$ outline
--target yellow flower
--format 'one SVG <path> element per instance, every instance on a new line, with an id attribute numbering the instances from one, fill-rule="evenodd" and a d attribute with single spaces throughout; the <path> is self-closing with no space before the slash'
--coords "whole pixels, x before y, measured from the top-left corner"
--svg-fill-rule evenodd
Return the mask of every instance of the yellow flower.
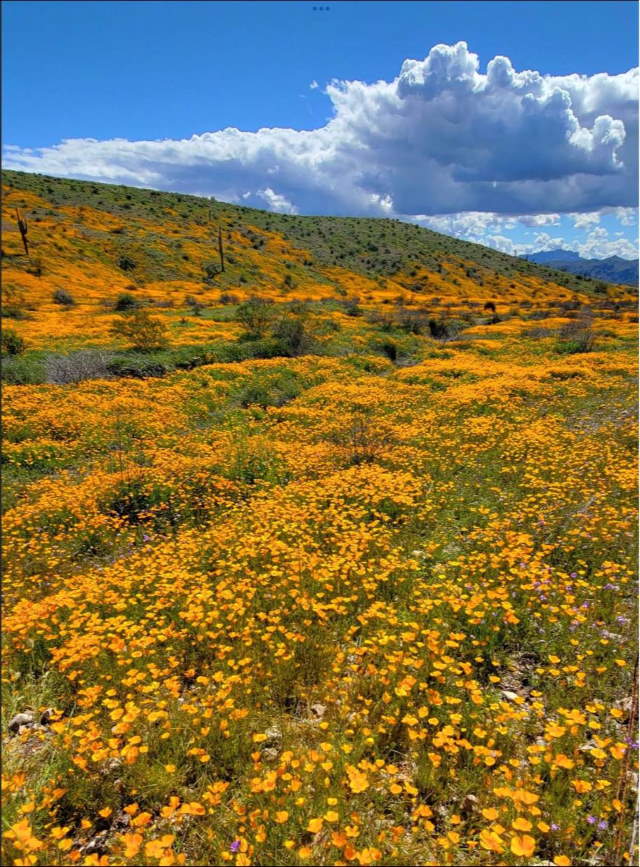
<path id="1" fill-rule="evenodd" d="M 520 817 L 512 822 L 512 829 L 520 831 L 530 831 L 533 827 L 531 822 L 523 818 Z"/>
<path id="2" fill-rule="evenodd" d="M 535 849 L 535 841 L 533 837 L 526 835 L 517 835 L 512 838 L 510 844 L 511 852 L 515 855 L 521 857 L 531 857 Z"/>

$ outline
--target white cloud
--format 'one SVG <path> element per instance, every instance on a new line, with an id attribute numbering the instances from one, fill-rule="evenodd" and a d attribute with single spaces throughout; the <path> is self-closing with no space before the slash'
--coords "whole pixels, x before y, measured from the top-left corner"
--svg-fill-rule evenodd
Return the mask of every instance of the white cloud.
<path id="1" fill-rule="evenodd" d="M 294 205 L 283 196 L 268 187 L 257 192 L 257 197 L 263 200 L 267 205 L 269 210 L 281 213 L 293 214 L 297 214 L 297 210 Z"/>
<path id="2" fill-rule="evenodd" d="M 542 232 L 540 233 L 536 233 L 534 241 L 526 252 L 546 251 L 560 249 L 572 249 L 564 238 L 560 237 L 553 237 L 546 233 Z"/>
<path id="3" fill-rule="evenodd" d="M 597 225 L 600 221 L 600 214 L 596 212 L 590 213 L 573 213 L 569 215 L 573 221 L 574 228 L 578 229 L 581 228 L 586 229 L 593 225 Z"/>
<path id="4" fill-rule="evenodd" d="M 637 70 L 614 76 L 550 76 L 532 70 L 516 71 L 507 57 L 495 57 L 482 74 L 477 56 L 462 41 L 453 46 L 436 45 L 424 60 L 405 60 L 397 78 L 390 82 L 334 81 L 325 89 L 334 106 L 334 116 L 322 127 L 311 131 L 276 128 L 247 132 L 229 128 L 180 140 L 145 141 L 72 139 L 42 149 L 5 148 L 5 167 L 62 176 L 86 178 L 189 192 L 202 191 L 233 202 L 244 192 L 274 208 L 289 208 L 301 213 L 431 216 L 470 214 L 471 228 L 481 229 L 480 213 L 491 215 L 484 227 L 500 235 L 506 226 L 497 224 L 497 218 L 529 220 L 528 225 L 554 225 L 559 214 L 595 211 L 604 208 L 632 208 L 637 202 Z"/>
<path id="5" fill-rule="evenodd" d="M 311 89 L 317 89 L 320 87 L 319 86 L 318 82 L 314 79 L 310 84 L 309 87 Z"/>
<path id="6" fill-rule="evenodd" d="M 560 214 L 555 213 L 553 214 L 540 214 L 520 216 L 517 221 L 528 227 L 536 227 L 548 225 L 557 225 L 560 220 Z"/>
<path id="7" fill-rule="evenodd" d="M 500 251 L 514 256 L 526 252 L 526 245 L 518 244 L 508 237 L 501 235 L 493 235 L 484 239 L 484 243 Z"/>
<path id="8" fill-rule="evenodd" d="M 628 208 L 620 207 L 614 209 L 614 214 L 620 223 L 625 226 L 631 226 L 637 224 L 638 208 Z"/>
<path id="9" fill-rule="evenodd" d="M 625 258 L 638 258 L 638 246 L 627 239 L 620 239 L 610 240 L 606 227 L 598 226 L 589 233 L 585 242 L 579 243 L 575 247 L 582 257 L 587 258 L 604 258 L 615 255 Z"/>

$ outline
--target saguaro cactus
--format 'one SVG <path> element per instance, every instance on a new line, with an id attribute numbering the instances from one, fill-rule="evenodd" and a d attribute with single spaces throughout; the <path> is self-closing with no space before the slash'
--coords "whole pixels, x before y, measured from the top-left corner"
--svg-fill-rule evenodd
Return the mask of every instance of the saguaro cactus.
<path id="1" fill-rule="evenodd" d="M 17 207 L 16 212 L 18 227 L 20 232 L 26 255 L 29 256 L 28 239 L 27 241 L 28 225 L 26 219 L 22 218 Z"/>
<path id="2" fill-rule="evenodd" d="M 224 256 L 223 245 L 222 230 L 219 224 L 218 231 L 218 244 L 219 252 L 221 267 L 221 272 L 225 272 Z"/>
<path id="3" fill-rule="evenodd" d="M 218 224 L 218 247 L 220 262 L 220 273 L 225 272 L 224 254 L 223 245 L 222 230 L 220 224 Z M 213 223 L 213 213 L 210 209 L 208 216 L 209 216 L 209 221 Z"/>

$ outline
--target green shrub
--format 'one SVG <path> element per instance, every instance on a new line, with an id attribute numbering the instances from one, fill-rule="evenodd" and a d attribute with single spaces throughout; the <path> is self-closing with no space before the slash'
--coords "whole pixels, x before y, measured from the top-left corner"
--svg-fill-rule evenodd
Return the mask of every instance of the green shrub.
<path id="1" fill-rule="evenodd" d="M 140 302 L 128 292 L 124 292 L 119 295 L 115 303 L 115 310 L 119 312 L 123 312 L 128 310 L 132 310 L 140 307 Z"/>
<path id="2" fill-rule="evenodd" d="M 118 258 L 117 263 L 118 267 L 124 271 L 130 271 L 136 269 L 136 264 L 129 256 L 123 255 Z"/>
<path id="3" fill-rule="evenodd" d="M 282 354 L 288 357 L 296 357 L 310 352 L 315 344 L 314 339 L 308 331 L 304 318 L 301 316 L 286 315 L 277 322 L 272 331 L 272 335 L 279 343 L 282 350 Z"/>
<path id="4" fill-rule="evenodd" d="M 238 306 L 236 313 L 236 318 L 246 329 L 246 333 L 245 337 L 248 339 L 258 339 L 266 336 L 268 328 L 273 318 L 273 307 L 269 302 L 262 298 L 256 297 L 252 297 Z"/>
<path id="5" fill-rule="evenodd" d="M 8 328 L 3 328 L 1 336 L 1 347 L 2 355 L 16 356 L 21 354 L 24 352 L 25 340 L 12 329 Z"/>
<path id="6" fill-rule="evenodd" d="M 69 307 L 75 305 L 75 300 L 70 293 L 63 289 L 58 289 L 53 292 L 52 299 L 55 303 L 65 306 Z"/>
<path id="7" fill-rule="evenodd" d="M 159 319 L 151 317 L 147 311 L 138 309 L 130 313 L 123 314 L 120 320 L 114 324 L 112 330 L 113 334 L 127 338 L 131 343 L 133 349 L 142 352 L 149 352 L 164 348 L 168 345 L 168 340 L 166 327 Z"/>
<path id="8" fill-rule="evenodd" d="M 1 367 L 2 381 L 8 384 L 24 385 L 31 384 L 42 384 L 45 380 L 44 369 L 41 361 L 28 356 L 10 356 L 3 358 Z"/>
<path id="9" fill-rule="evenodd" d="M 113 376 L 120 377 L 127 377 L 143 379 L 150 377 L 156 377 L 163 376 L 171 370 L 171 367 L 164 361 L 144 356 L 120 356 L 114 358 L 107 363 L 107 369 Z"/>

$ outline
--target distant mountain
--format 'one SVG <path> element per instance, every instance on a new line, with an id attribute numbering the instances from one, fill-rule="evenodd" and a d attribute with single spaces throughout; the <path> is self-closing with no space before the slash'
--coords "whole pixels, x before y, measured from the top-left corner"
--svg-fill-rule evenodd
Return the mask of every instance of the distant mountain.
<path id="1" fill-rule="evenodd" d="M 638 259 L 632 260 L 624 259 L 618 256 L 613 256 L 603 259 L 588 259 L 580 257 L 575 251 L 558 249 L 550 251 L 542 251 L 521 256 L 525 260 L 538 264 L 543 264 L 554 269 L 616 284 L 638 285 L 639 276 Z"/>

